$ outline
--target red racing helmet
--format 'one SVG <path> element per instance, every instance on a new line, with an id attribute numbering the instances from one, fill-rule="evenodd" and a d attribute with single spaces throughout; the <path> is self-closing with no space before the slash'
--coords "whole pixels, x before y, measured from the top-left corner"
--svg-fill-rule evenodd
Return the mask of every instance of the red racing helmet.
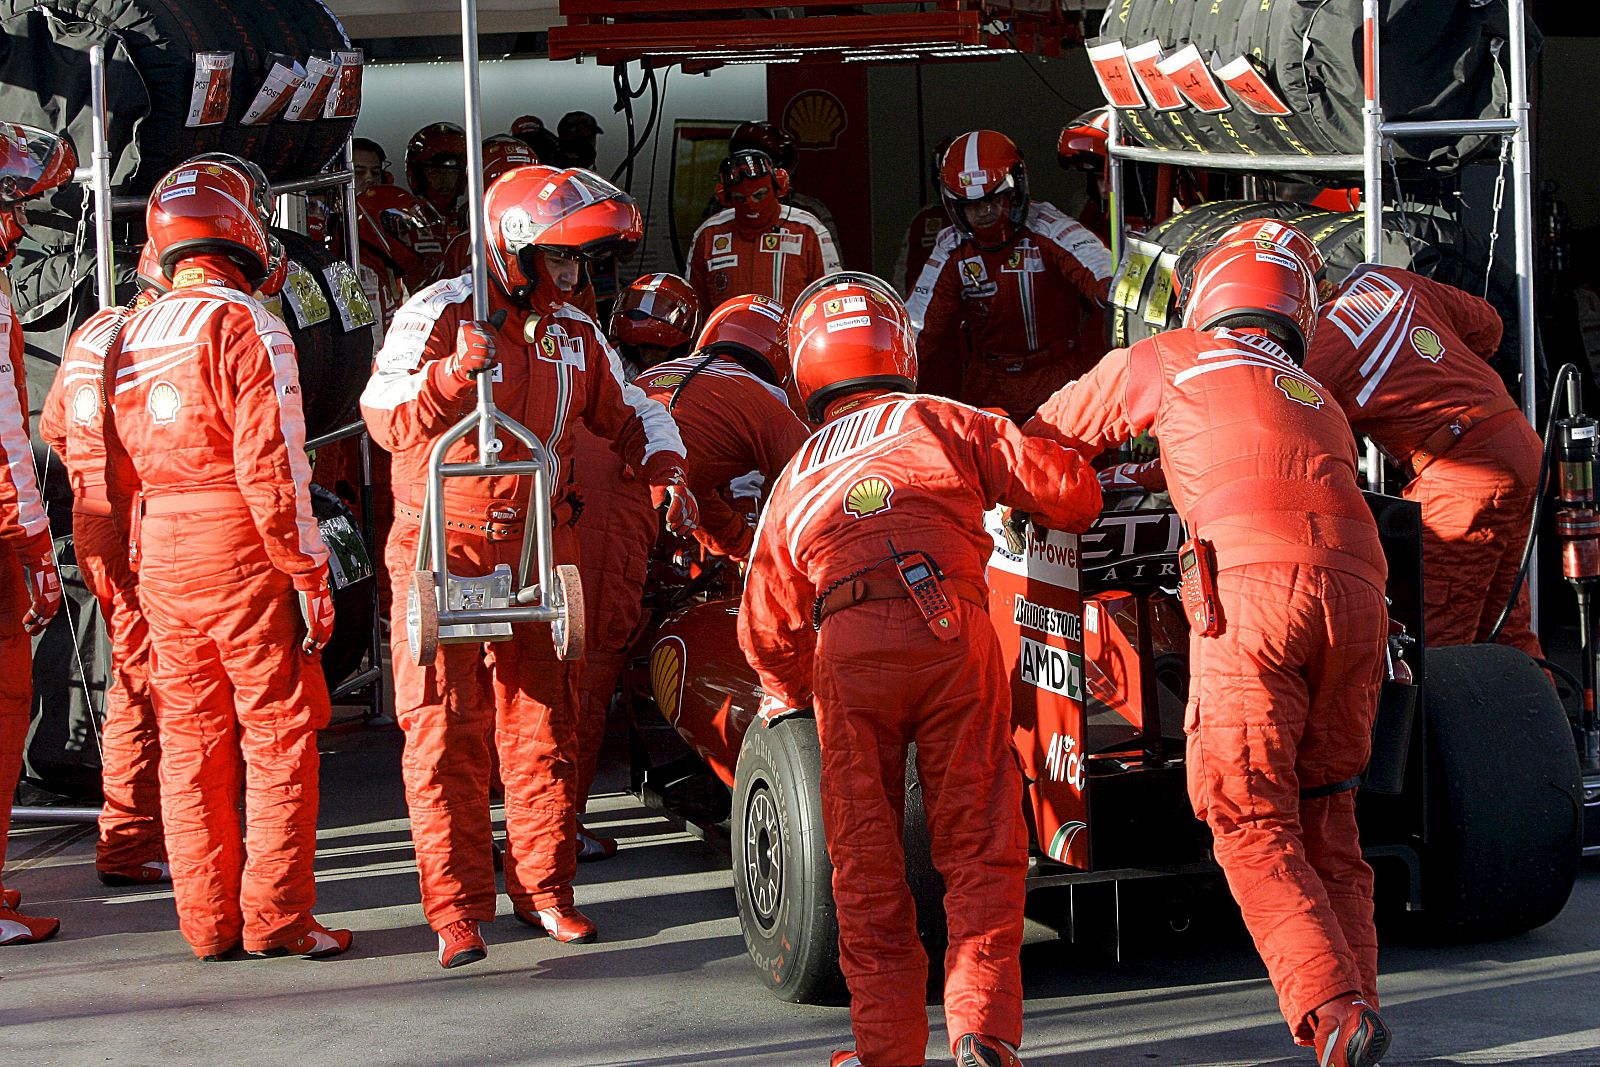
<path id="1" fill-rule="evenodd" d="M 748 294 L 730 299 L 718 307 L 707 320 L 695 346 L 699 352 L 728 355 L 769 384 L 783 388 L 791 375 L 784 307 L 764 295 Z"/>
<path id="2" fill-rule="evenodd" d="M 646 346 L 668 350 L 680 348 L 693 340 L 700 313 L 699 300 L 690 284 L 677 274 L 657 273 L 638 278 L 618 295 L 609 320 L 609 335 L 615 343 L 635 348 Z"/>
<path id="3" fill-rule="evenodd" d="M 135 272 L 136 280 L 141 289 L 159 294 L 171 291 L 171 284 L 161 267 L 154 243 L 147 239 L 142 246 Z"/>
<path id="4" fill-rule="evenodd" d="M 267 275 L 256 284 L 257 291 L 268 297 L 280 292 L 287 276 L 287 256 L 279 241 L 270 231 L 275 212 L 274 196 L 270 182 L 264 170 L 255 162 L 228 152 L 208 152 L 194 156 L 188 161 L 190 165 L 199 164 L 223 166 L 233 169 L 245 178 L 251 190 L 251 202 L 256 214 L 268 232 L 269 257 Z"/>
<path id="5" fill-rule="evenodd" d="M 896 292 L 885 282 L 869 274 L 841 271 L 815 281 L 796 301 L 787 330 L 795 392 L 812 422 L 821 424 L 827 406 L 842 395 L 874 389 L 913 391 L 918 371 L 915 338 L 909 315 Z"/>
<path id="6" fill-rule="evenodd" d="M 416 195 L 441 212 L 449 212 L 466 184 L 466 133 L 457 123 L 437 122 L 419 129 L 408 142 L 405 152 L 405 165 L 407 184 Z M 433 183 L 428 180 L 429 173 L 445 167 L 455 171 L 455 183 Z"/>
<path id="7" fill-rule="evenodd" d="M 739 124 L 730 135 L 728 145 L 730 155 L 746 149 L 762 152 L 770 158 L 775 166 L 793 174 L 797 159 L 797 147 L 794 138 L 785 130 L 776 124 L 766 121 L 746 121 Z"/>
<path id="8" fill-rule="evenodd" d="M 1063 169 L 1096 172 L 1103 172 L 1108 156 L 1110 108 L 1102 107 L 1081 114 L 1062 129 L 1058 139 L 1058 159 Z"/>
<path id="9" fill-rule="evenodd" d="M 1280 251 L 1296 256 L 1308 267 L 1314 279 L 1320 278 L 1325 270 L 1325 263 L 1320 249 L 1310 237 L 1291 223 L 1276 219 L 1260 218 L 1233 224 L 1214 239 L 1217 245 L 1253 242 L 1258 243 L 1264 251 Z"/>
<path id="10" fill-rule="evenodd" d="M 427 205 L 413 194 L 395 185 L 375 185 L 365 190 L 357 199 L 359 236 L 363 248 L 385 260 L 403 277 L 414 279 L 431 273 L 443 255 L 443 244 L 439 234 L 437 217 Z"/>
<path id="11" fill-rule="evenodd" d="M 9 264 L 24 233 L 22 204 L 50 193 L 69 181 L 77 165 L 77 159 L 72 145 L 62 137 L 39 128 L 11 122 L 0 122 L 0 268 Z"/>
<path id="12" fill-rule="evenodd" d="M 540 165 L 519 167 L 502 176 L 489 191 L 486 200 L 486 236 L 490 273 L 512 299 L 532 308 L 558 302 L 537 257 L 541 249 L 569 256 L 595 256 L 629 250 L 642 237 L 643 223 L 636 202 L 620 189 L 591 172 L 577 168 L 561 169 Z"/>
<path id="13" fill-rule="evenodd" d="M 982 250 L 993 251 L 1004 247 L 1019 236 L 1026 221 L 1029 202 L 1028 176 L 1022 155 L 1012 140 L 997 131 L 979 130 L 957 136 L 945 152 L 939 173 L 939 192 L 953 224 Z M 978 227 L 967 217 L 972 204 L 1008 196 L 1008 209 L 1004 218 L 990 226 Z"/>
<path id="14" fill-rule="evenodd" d="M 164 276 L 170 279 L 179 260 L 195 255 L 209 253 L 224 255 L 242 267 L 252 286 L 265 281 L 273 274 L 282 254 L 274 255 L 275 242 L 268 233 L 267 224 L 259 215 L 250 178 L 230 165 L 218 162 L 185 163 L 171 170 L 156 186 L 147 205 L 146 226 L 153 252 Z"/>
<path id="15" fill-rule="evenodd" d="M 1297 256 L 1286 254 L 1275 247 L 1266 251 L 1253 242 L 1216 245 L 1186 264 L 1181 264 L 1175 278 L 1183 304 L 1182 325 L 1203 330 L 1225 327 L 1258 327 L 1266 330 L 1284 345 L 1295 362 L 1301 362 L 1316 322 L 1317 302 L 1316 283 L 1306 264 Z"/>
<path id="16" fill-rule="evenodd" d="M 486 190 L 498 178 L 516 167 L 537 164 L 542 162 L 532 148 L 522 140 L 511 134 L 496 134 L 483 141 L 483 181 Z"/>

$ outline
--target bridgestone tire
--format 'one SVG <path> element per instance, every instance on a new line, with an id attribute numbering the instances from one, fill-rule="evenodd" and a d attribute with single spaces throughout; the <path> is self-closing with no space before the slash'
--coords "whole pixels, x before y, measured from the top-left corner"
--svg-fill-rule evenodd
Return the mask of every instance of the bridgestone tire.
<path id="1" fill-rule="evenodd" d="M 766 986 L 781 1000 L 796 1003 L 839 1003 L 845 990 L 839 968 L 838 925 L 831 887 L 833 868 L 826 850 L 821 804 L 821 755 L 815 720 L 792 717 L 766 729 L 758 721 L 744 735 L 735 776 L 732 815 L 732 861 L 738 913 L 747 949 Z"/>
<path id="2" fill-rule="evenodd" d="M 1575 884 L 1581 858 L 1583 823 L 1581 778 L 1568 721 L 1546 676 L 1526 655 L 1498 644 L 1428 649 L 1424 671 L 1429 838 L 1422 855 L 1422 907 L 1410 932 L 1430 940 L 1487 941 L 1525 932 L 1547 923 L 1563 909 Z"/>

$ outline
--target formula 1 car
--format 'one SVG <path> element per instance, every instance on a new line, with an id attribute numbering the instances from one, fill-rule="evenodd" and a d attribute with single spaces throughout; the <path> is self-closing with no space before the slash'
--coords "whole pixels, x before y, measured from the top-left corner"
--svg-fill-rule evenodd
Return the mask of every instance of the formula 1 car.
<path id="1" fill-rule="evenodd" d="M 1029 887 L 1116 888 L 1133 880 L 1214 875 L 1209 830 L 1193 815 L 1186 793 L 1182 726 L 1188 680 L 1186 623 L 1176 593 L 1181 522 L 1162 496 L 1108 497 L 1111 508 L 1082 536 L 1034 529 L 1021 553 L 1013 551 L 991 513 L 990 611 L 1012 672 L 1014 743 L 1025 779 L 1024 802 L 1032 846 Z M 1535 928 L 1561 912 L 1577 877 L 1582 845 L 1582 783 L 1565 713 L 1544 673 L 1522 653 L 1496 644 L 1426 650 L 1422 644 L 1420 509 L 1410 501 L 1368 494 L 1390 563 L 1393 680 L 1385 684 L 1371 763 L 1358 804 L 1364 851 L 1378 873 L 1381 893 L 1404 901 L 1403 921 L 1421 935 L 1446 939 L 1494 939 Z M 741 930 L 764 983 L 779 997 L 799 1003 L 827 999 L 839 990 L 837 932 L 819 796 L 820 758 L 815 721 L 799 716 L 766 726 L 754 720 L 760 690 L 735 641 L 738 596 L 714 576 L 681 583 L 665 596 L 630 662 L 627 682 L 634 696 L 633 781 L 642 798 L 730 845 Z M 908 873 L 925 942 L 936 950 L 943 933 L 942 884 L 930 861 L 914 761 L 908 771 L 904 832 Z"/>

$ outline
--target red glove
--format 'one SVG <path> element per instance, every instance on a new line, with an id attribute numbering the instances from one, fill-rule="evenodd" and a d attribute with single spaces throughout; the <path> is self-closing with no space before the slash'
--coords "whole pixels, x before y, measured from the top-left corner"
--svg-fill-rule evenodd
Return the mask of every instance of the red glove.
<path id="1" fill-rule="evenodd" d="M 666 507 L 665 522 L 668 531 L 679 536 L 687 535 L 695 530 L 699 521 L 699 510 L 697 502 L 687 486 L 685 473 L 681 467 L 671 466 L 661 469 L 651 487 L 652 506 L 656 508 Z"/>
<path id="2" fill-rule="evenodd" d="M 1127 491 L 1138 489 L 1149 492 L 1158 492 L 1166 489 L 1164 474 L 1159 459 L 1141 463 L 1119 463 L 1098 472 L 1098 479 L 1103 489 Z"/>
<path id="3" fill-rule="evenodd" d="M 458 327 L 456 348 L 449 360 L 448 373 L 461 382 L 470 382 L 478 375 L 492 368 L 497 363 L 497 349 L 493 325 L 487 322 L 472 320 L 460 323 Z"/>
<path id="4" fill-rule="evenodd" d="M 328 569 L 325 565 L 321 570 L 310 575 L 296 577 L 296 581 L 300 610 L 308 632 L 301 648 L 308 654 L 318 652 L 325 647 L 331 638 L 334 626 L 335 612 L 332 593 L 329 583 Z"/>
<path id="5" fill-rule="evenodd" d="M 22 621 L 25 630 L 30 636 L 42 633 L 59 610 L 63 597 L 61 581 L 53 559 L 52 542 L 48 534 L 43 534 L 19 554 L 24 567 L 25 582 L 30 602 L 29 608 Z"/>

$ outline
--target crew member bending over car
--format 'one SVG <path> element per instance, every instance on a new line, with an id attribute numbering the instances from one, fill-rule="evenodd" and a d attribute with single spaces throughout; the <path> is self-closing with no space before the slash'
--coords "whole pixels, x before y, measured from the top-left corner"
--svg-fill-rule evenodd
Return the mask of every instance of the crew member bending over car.
<path id="1" fill-rule="evenodd" d="M 754 472 L 769 486 L 811 432 L 790 407 L 784 388 L 790 373 L 782 307 L 762 296 L 748 295 L 731 299 L 713 312 L 702 331 L 693 354 L 653 366 L 635 380 L 641 389 L 668 407 L 679 426 L 687 450 L 689 485 L 701 507 L 701 520 L 695 536 L 709 552 L 742 562 L 749 557 L 754 533 L 742 510 L 732 507 L 730 483 Z"/>
<path id="2" fill-rule="evenodd" d="M 573 470 L 581 502 L 572 521 L 582 546 L 580 566 L 588 624 L 579 689 L 577 795 L 579 861 L 598 861 L 616 854 L 617 841 L 587 829 L 582 823 L 606 729 L 608 712 L 630 644 L 639 626 L 651 551 L 657 539 L 659 521 L 645 484 L 606 439 L 581 426 L 573 426 Z M 701 315 L 698 303 L 686 280 L 670 273 L 639 277 L 619 294 L 609 318 L 609 338 L 620 359 L 624 378 L 630 380 L 646 367 L 689 350 Z"/>
<path id="3" fill-rule="evenodd" d="M 1189 789 L 1195 812 L 1212 827 L 1215 853 L 1260 952 L 1296 1042 L 1317 1048 L 1319 1067 L 1370 1067 L 1381 1059 L 1391 1037 L 1376 1008 L 1377 941 L 1373 923 L 1372 872 L 1362 858 L 1355 815 L 1355 792 L 1368 757 L 1387 631 L 1386 564 L 1373 518 L 1358 489 L 1353 434 L 1331 391 L 1299 365 L 1316 321 L 1315 280 L 1301 260 L 1228 235 L 1180 274 L 1184 327 L 1109 353 L 1092 371 L 1051 397 L 1025 429 L 1095 455 L 1146 430 L 1158 437 L 1174 505 L 1194 538 L 1180 550 L 1185 608 L 1191 625 L 1191 695 L 1185 719 Z"/>
<path id="4" fill-rule="evenodd" d="M 1024 435 L 1004 418 L 936 397 L 912 395 L 918 364 L 909 316 L 888 284 L 866 275 L 842 274 L 820 280 L 795 305 L 788 328 L 796 390 L 813 422 L 824 424 L 777 478 L 756 539 L 739 618 L 739 642 L 763 686 L 766 722 L 814 705 L 821 745 L 823 814 L 856 1049 L 832 1055 L 832 1067 L 923 1065 L 929 1029 L 924 1004 L 928 962 L 917 933 L 901 842 L 907 744 L 916 743 L 935 865 L 943 877 L 949 938 L 944 999 L 952 1050 L 960 1067 L 1016 1067 L 1022 1028 L 1021 948 L 1027 851 L 1020 776 L 1010 744 L 1010 683 L 987 611 L 984 572 L 991 548 L 982 514 L 997 503 L 1028 510 L 1047 526 L 1084 530 L 1100 513 L 1099 483 L 1080 455 Z"/>
<path id="5" fill-rule="evenodd" d="M 697 510 L 685 483 L 682 442 L 666 409 L 629 384 L 596 323 L 570 303 L 584 257 L 636 242 L 643 227 L 635 204 L 625 193 L 589 172 L 534 165 L 511 169 L 491 186 L 485 203 L 491 320 L 472 320 L 472 275 L 437 282 L 414 296 L 398 313 L 361 401 L 364 419 L 378 445 L 393 453 L 395 520 L 385 551 L 394 591 L 394 666 L 397 718 L 405 734 L 403 770 L 426 918 L 438 934 L 440 966 L 461 966 L 487 956 L 477 925 L 496 916 L 489 797 L 491 733 L 498 751 L 507 821 L 506 886 L 516 920 L 566 943 L 594 941 L 596 926 L 574 906 L 571 883 L 576 869 L 577 665 L 558 660 L 548 632 L 518 633 L 513 640 L 489 644 L 442 644 L 430 665 L 416 667 L 404 640 L 406 587 L 414 570 L 429 458 L 434 443 L 473 408 L 476 374 L 496 373 L 495 404 L 547 443 L 553 458 L 551 507 L 571 494 L 572 426 L 578 419 L 615 444 L 667 512 L 668 527 L 693 527 Z M 503 476 L 447 479 L 441 503 L 447 527 L 446 564 L 455 575 L 486 575 L 500 562 L 518 568 L 525 522 L 530 522 L 530 478 Z M 565 514 L 555 514 L 555 561 L 577 562 L 579 548 Z M 446 452 L 446 462 L 475 461 L 477 442 L 463 438 Z M 527 459 L 525 447 L 504 438 L 503 460 Z"/>
<path id="6" fill-rule="evenodd" d="M 1401 492 L 1422 507 L 1424 633 L 1429 647 L 1485 642 L 1511 596 L 1528 534 L 1541 461 L 1542 443 L 1490 364 L 1500 342 L 1504 322 L 1488 302 L 1399 268 L 1366 265 L 1357 269 L 1322 309 L 1305 368 L 1324 382 L 1356 430 L 1366 434 L 1413 478 Z M 1542 659 L 1542 646 L 1531 628 L 1528 588 L 1523 584 L 1498 640 Z M 1321 270 L 1321 258 L 1312 243 L 1293 246 Z"/>

